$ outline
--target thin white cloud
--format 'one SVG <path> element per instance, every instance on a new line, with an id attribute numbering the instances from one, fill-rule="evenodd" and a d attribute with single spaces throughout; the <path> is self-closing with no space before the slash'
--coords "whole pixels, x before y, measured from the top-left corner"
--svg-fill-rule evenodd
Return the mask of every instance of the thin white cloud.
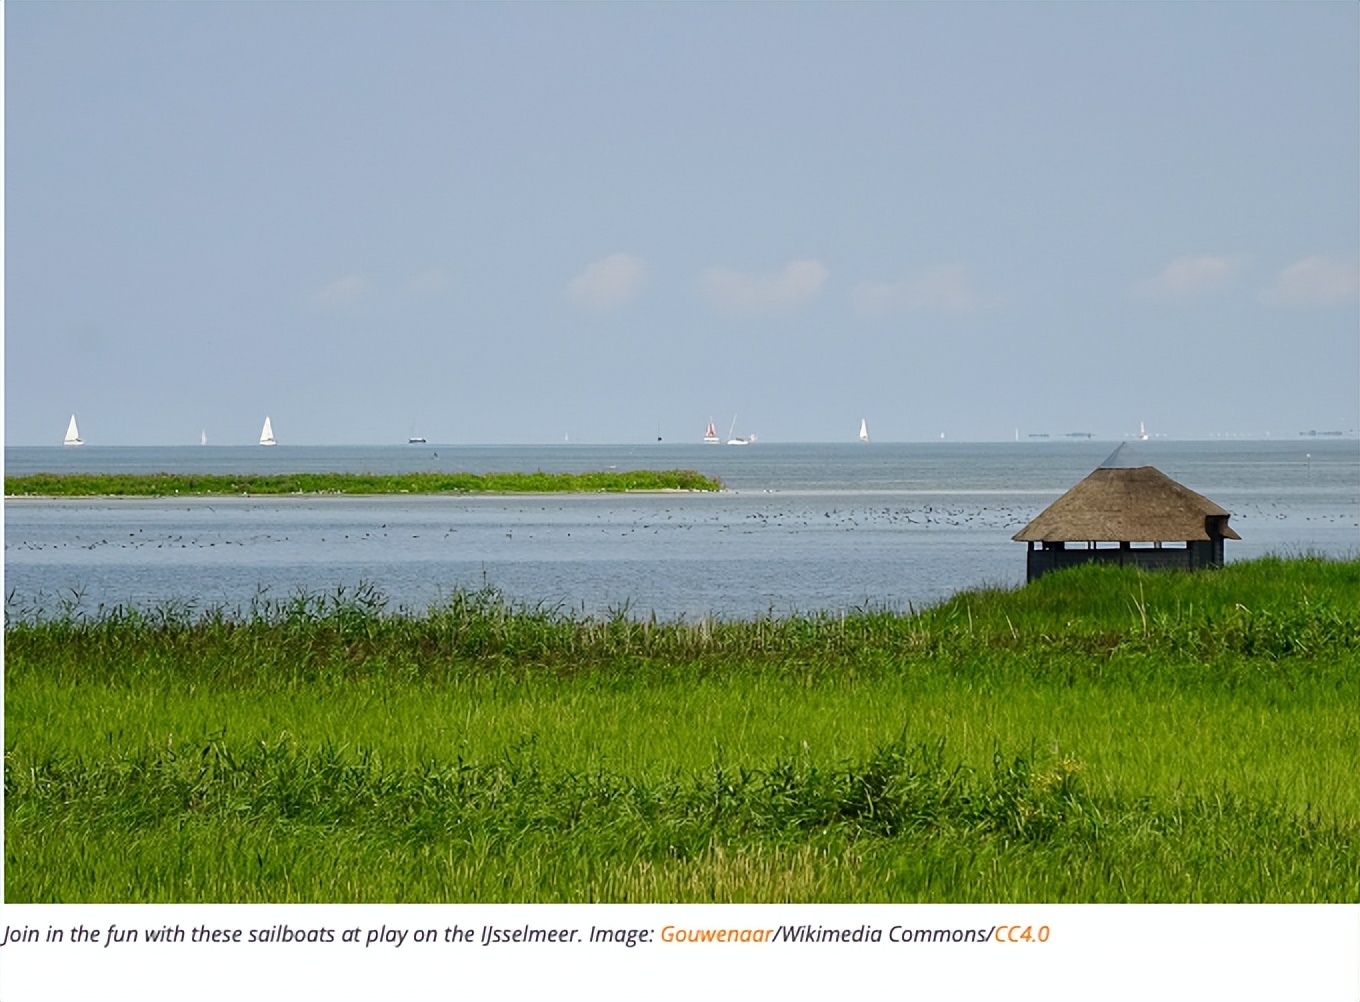
<path id="1" fill-rule="evenodd" d="M 713 307 L 723 312 L 733 314 L 776 315 L 790 313 L 808 304 L 819 295 L 829 274 L 828 270 L 817 260 L 798 260 L 790 263 L 782 271 L 765 275 L 750 275 L 729 269 L 713 268 L 700 277 L 700 291 Z"/>
<path id="2" fill-rule="evenodd" d="M 1316 255 L 1305 258 L 1284 268 L 1269 287 L 1262 293 L 1261 300 L 1268 305 L 1286 307 L 1317 307 L 1355 301 L 1360 295 L 1360 262 L 1355 259 L 1345 260 Z"/>
<path id="3" fill-rule="evenodd" d="M 619 308 L 633 299 L 647 281 L 646 263 L 639 257 L 622 253 L 617 253 L 598 261 L 590 263 L 582 273 L 572 280 L 568 287 L 568 295 L 571 302 L 580 307 L 602 312 Z"/>
<path id="4" fill-rule="evenodd" d="M 973 286 L 968 269 L 961 265 L 945 265 L 922 271 L 890 283 L 860 283 L 851 292 L 851 307 L 862 316 L 878 318 L 906 312 L 968 313 L 982 308 L 986 305 Z"/>
<path id="5" fill-rule="evenodd" d="M 428 295 L 433 295 L 447 288 L 450 283 L 448 276 L 441 270 L 437 268 L 431 268 L 416 275 L 408 282 L 406 288 L 409 292 Z"/>
<path id="6" fill-rule="evenodd" d="M 315 293 L 312 298 L 313 302 L 320 307 L 331 309 L 342 308 L 351 305 L 365 297 L 371 289 L 371 284 L 363 276 L 354 274 L 333 281 Z"/>
<path id="7" fill-rule="evenodd" d="M 1141 298 L 1172 301 L 1187 301 L 1221 289 L 1230 283 L 1245 263 L 1245 258 L 1229 256 L 1200 255 L 1182 257 L 1172 261 L 1154 278 L 1139 284 L 1138 291 Z"/>

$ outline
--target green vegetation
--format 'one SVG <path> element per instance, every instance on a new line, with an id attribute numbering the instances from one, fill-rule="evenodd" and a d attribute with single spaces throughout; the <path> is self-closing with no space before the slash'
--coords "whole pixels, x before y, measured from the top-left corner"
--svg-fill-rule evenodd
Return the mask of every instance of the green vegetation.
<path id="1" fill-rule="evenodd" d="M 722 483 L 691 470 L 594 472 L 577 474 L 521 473 L 410 473 L 394 475 L 323 473 L 299 473 L 272 475 L 94 474 L 37 474 L 5 478 L 5 496 L 125 496 L 129 497 L 217 495 L 506 493 L 570 493 L 681 490 L 717 491 Z"/>
<path id="2" fill-rule="evenodd" d="M 878 611 L 733 622 L 578 618 L 555 609 L 511 607 L 492 591 L 462 593 L 422 616 L 391 614 L 371 589 L 266 602 L 238 614 L 170 607 L 43 620 L 12 610 L 6 629 L 5 895 L 6 901 L 1355 901 L 1360 895 L 1359 561 L 1304 559 L 1251 561 L 1193 575 L 1086 566 L 1011 592 L 972 592 L 911 616 Z"/>

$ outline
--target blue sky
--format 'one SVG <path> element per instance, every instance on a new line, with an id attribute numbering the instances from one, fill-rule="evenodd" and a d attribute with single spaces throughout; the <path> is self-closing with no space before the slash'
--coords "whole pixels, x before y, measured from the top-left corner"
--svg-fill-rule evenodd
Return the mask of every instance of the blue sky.
<path id="1" fill-rule="evenodd" d="M 415 434 L 450 443 L 697 441 L 708 419 L 769 441 L 851 440 L 866 417 L 877 440 L 984 439 L 1082 430 L 1113 438 L 1137 429 L 1183 438 L 1357 428 L 1360 405 L 1360 124 L 1360 8 L 1353 4 L 56 4 L 5 4 L 5 443 L 57 444 L 73 411 L 89 444 L 250 443 L 267 413 L 282 444 L 398 443 Z"/>

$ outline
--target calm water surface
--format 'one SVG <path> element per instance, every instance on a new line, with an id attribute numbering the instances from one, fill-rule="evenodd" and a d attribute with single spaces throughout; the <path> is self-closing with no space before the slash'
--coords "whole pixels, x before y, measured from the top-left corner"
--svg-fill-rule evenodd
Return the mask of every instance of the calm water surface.
<path id="1" fill-rule="evenodd" d="M 51 615 L 70 603 L 87 612 L 118 604 L 149 606 L 172 601 L 241 610 L 259 593 L 276 598 L 375 584 L 395 607 L 422 610 L 457 589 L 493 584 L 515 600 L 601 615 L 625 608 L 633 616 L 749 618 L 767 613 L 920 606 L 969 587 L 1023 583 L 1025 547 L 1009 540 L 1030 518 L 1106 458 L 1115 442 L 701 446 L 697 445 L 498 447 L 439 446 L 315 447 L 7 448 L 5 472 L 317 472 L 502 471 L 694 468 L 724 480 L 722 494 L 314 497 L 277 498 L 8 500 L 5 509 L 5 589 L 10 612 Z M 1302 440 L 1298 442 L 1138 443 L 1142 459 L 1229 509 L 1244 541 L 1228 543 L 1228 559 L 1312 550 L 1343 557 L 1360 551 L 1360 442 Z"/>

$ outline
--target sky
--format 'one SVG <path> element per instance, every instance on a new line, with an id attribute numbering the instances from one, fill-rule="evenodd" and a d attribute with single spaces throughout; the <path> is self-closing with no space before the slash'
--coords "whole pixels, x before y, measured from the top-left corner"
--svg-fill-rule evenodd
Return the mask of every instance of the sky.
<path id="1" fill-rule="evenodd" d="M 5 3 L 4 439 L 7 445 L 59 444 L 72 412 L 90 445 L 250 444 L 268 414 L 280 444 L 505 443 L 699 441 L 707 423 L 769 442 L 852 441 L 866 418 L 875 441 L 993 440 L 1081 431 L 1116 439 L 1139 429 L 1176 439 L 1356 429 L 1360 416 L 1360 5 L 1331 3 L 1187 4 L 365 4 L 35 3 Z"/>

